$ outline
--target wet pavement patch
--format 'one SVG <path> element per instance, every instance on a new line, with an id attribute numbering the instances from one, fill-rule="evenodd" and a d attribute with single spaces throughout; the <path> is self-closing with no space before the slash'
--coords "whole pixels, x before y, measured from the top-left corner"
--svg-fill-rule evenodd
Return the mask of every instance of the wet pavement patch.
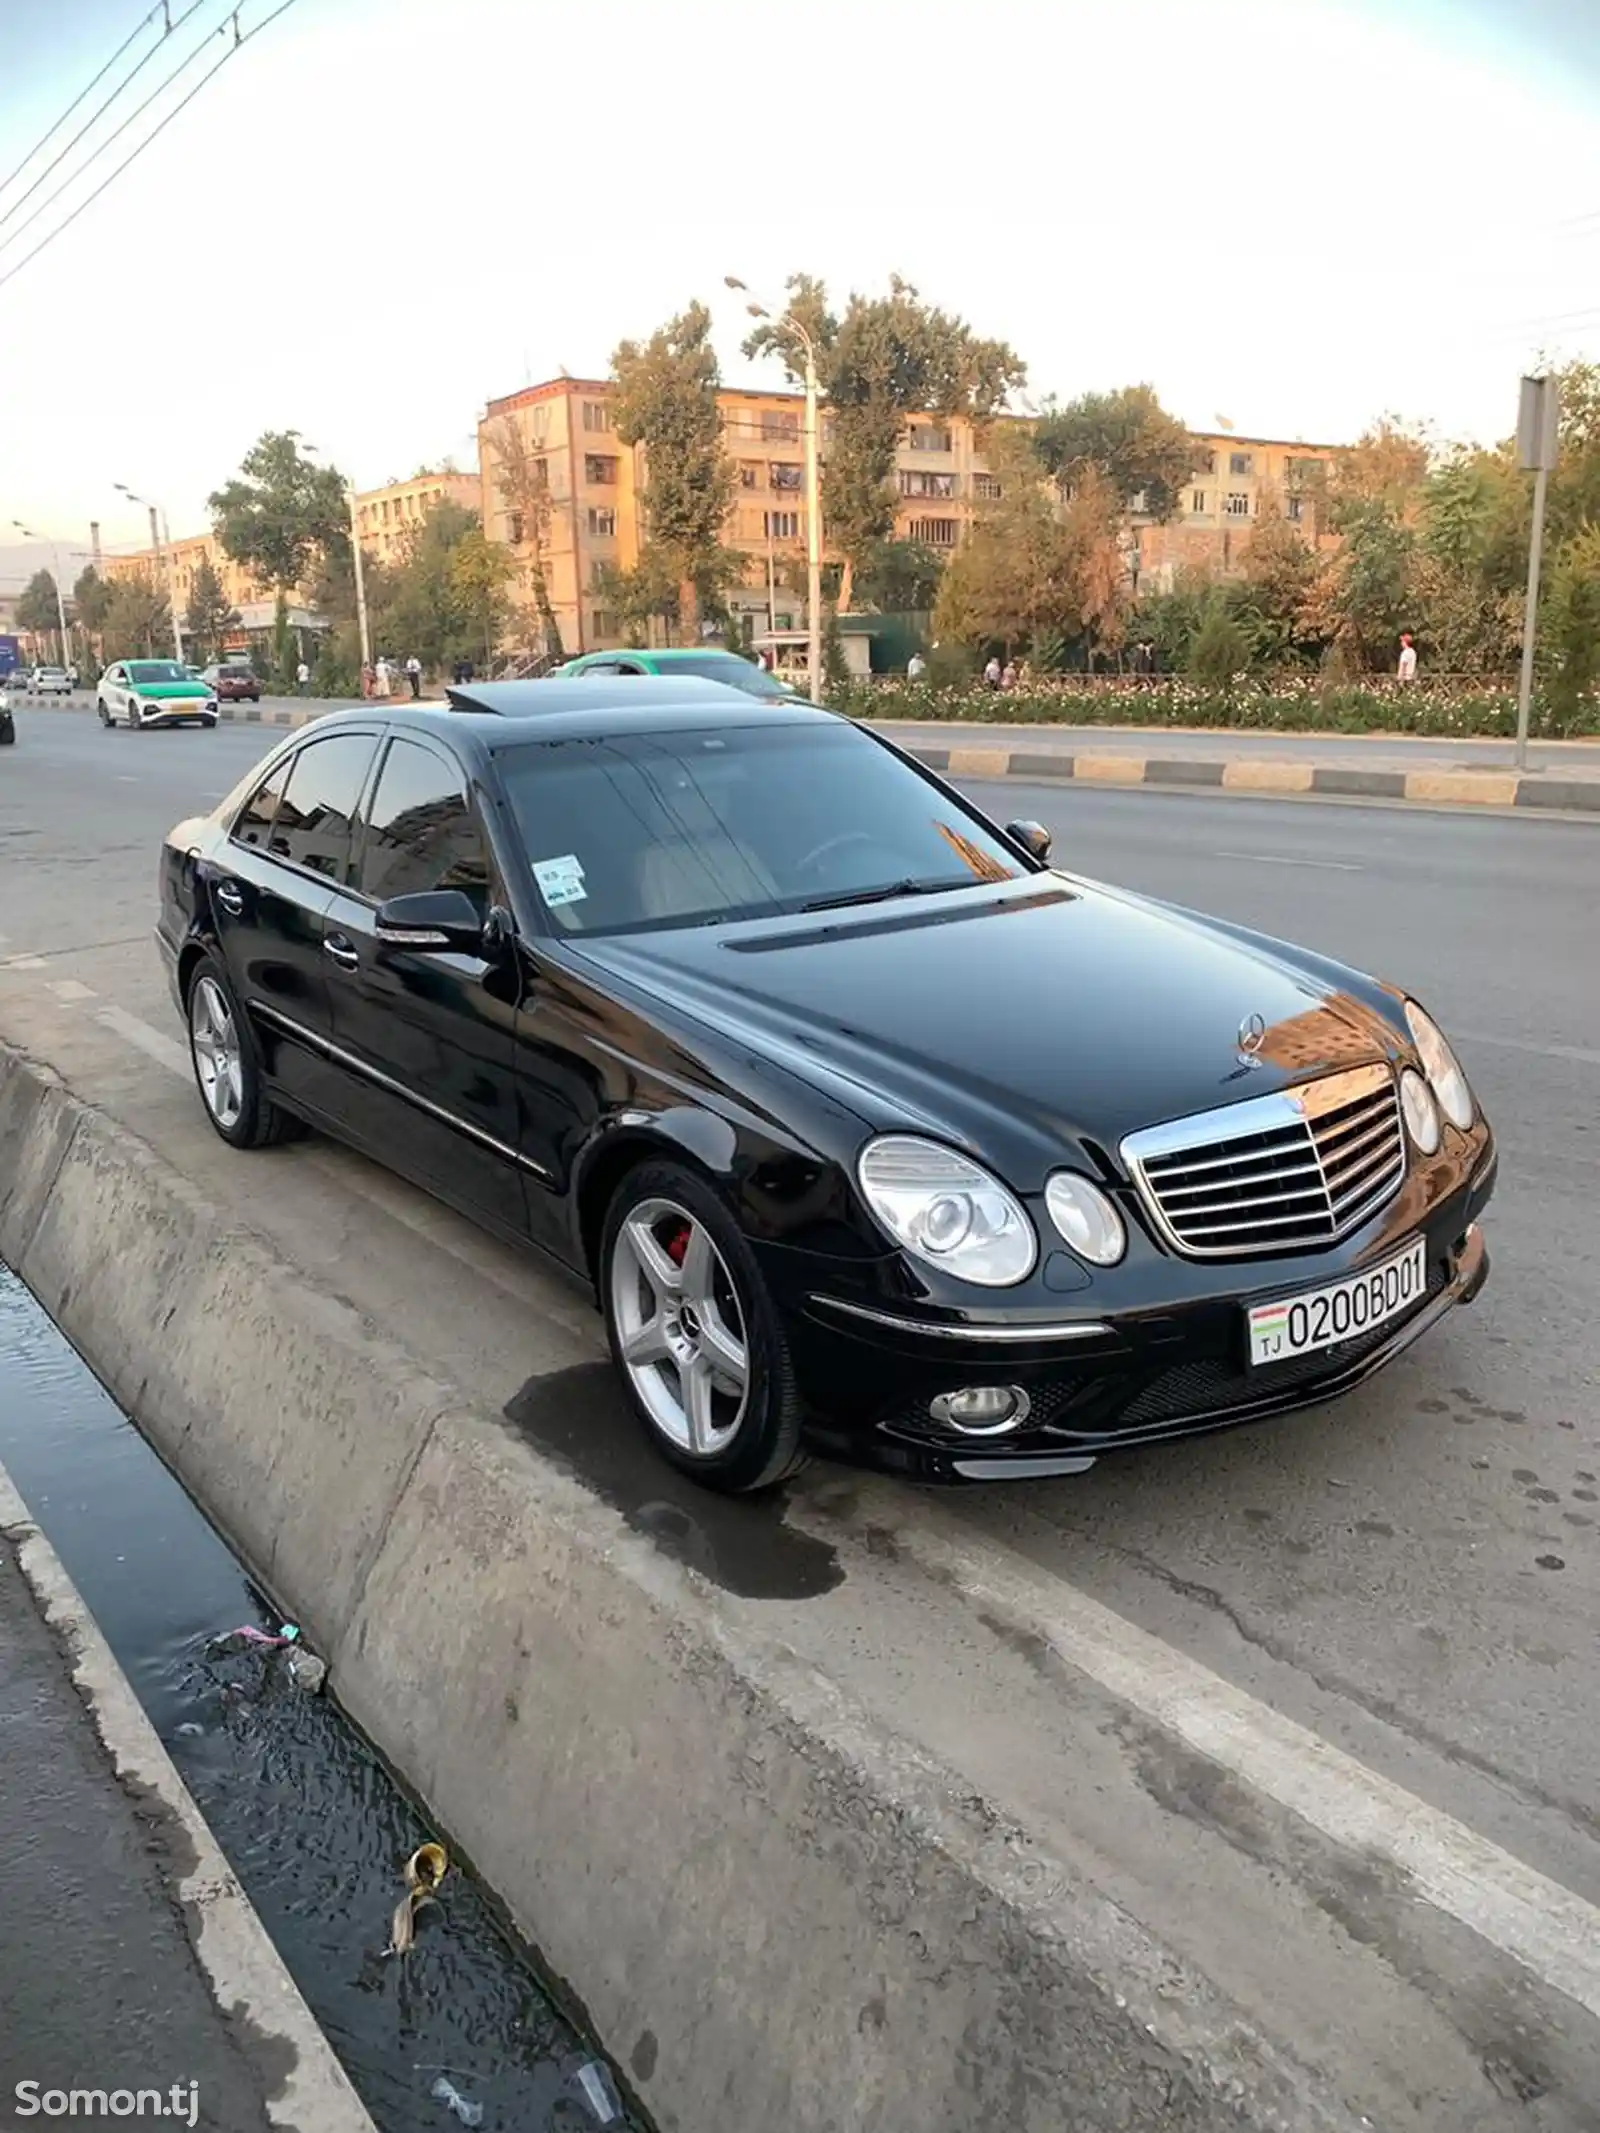
<path id="1" fill-rule="evenodd" d="M 738 1598 L 798 1600 L 815 1598 L 837 1587 L 844 1580 L 835 1549 L 826 1542 L 794 1530 L 785 1523 L 785 1495 L 781 1489 L 752 1498 L 719 1497 L 670 1466 L 650 1447 L 609 1362 L 580 1365 L 532 1380 L 505 1408 L 507 1422 L 532 1444 L 580 1478 L 661 1550 Z"/>
<path id="2" fill-rule="evenodd" d="M 638 2113 L 610 2118 L 609 2075 L 583 2077 L 595 2054 L 542 1989 L 536 1957 L 516 1939 L 494 1901 L 458 1863 L 419 1915 L 416 1944 L 403 1958 L 384 1954 L 407 1860 L 436 1830 L 332 1699 L 294 1686 L 286 1652 L 259 1646 L 213 1650 L 213 1639 L 243 1624 L 274 1632 L 276 1615 L 197 1508 L 16 1279 L 0 1266 L 0 1458 L 85 1599 L 282 1957 L 382 2133 L 436 2133 L 459 2121 L 492 2133 L 575 2133 L 598 2124 L 643 2127 Z M 444 2098 L 441 2079 L 470 2110 L 466 2117 Z"/>

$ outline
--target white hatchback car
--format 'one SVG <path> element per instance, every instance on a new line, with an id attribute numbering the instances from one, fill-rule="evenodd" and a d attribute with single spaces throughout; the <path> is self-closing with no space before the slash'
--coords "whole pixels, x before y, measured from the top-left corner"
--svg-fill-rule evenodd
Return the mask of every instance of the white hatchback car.
<path id="1" fill-rule="evenodd" d="M 40 665 L 33 668 L 29 674 L 27 686 L 31 694 L 71 694 L 73 685 L 66 670 L 60 667 Z"/>
<path id="2" fill-rule="evenodd" d="M 99 717 L 108 728 L 120 722 L 133 729 L 194 723 L 214 728 L 218 719 L 218 698 L 210 686 L 174 660 L 137 659 L 115 662 L 101 677 L 97 694 Z"/>

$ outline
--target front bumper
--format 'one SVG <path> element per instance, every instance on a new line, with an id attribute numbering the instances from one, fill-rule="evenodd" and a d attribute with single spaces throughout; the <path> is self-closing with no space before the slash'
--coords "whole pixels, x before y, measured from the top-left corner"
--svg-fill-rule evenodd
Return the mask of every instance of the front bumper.
<path id="1" fill-rule="evenodd" d="M 1200 1295 L 1183 1292 L 1199 1283 L 1192 1264 L 1169 1260 L 1170 1293 L 1152 1293 L 1148 1280 L 1136 1308 L 1118 1309 L 1114 1281 L 1099 1279 L 1071 1296 L 1049 1324 L 1034 1316 L 965 1326 L 927 1321 L 813 1291 L 788 1310 L 791 1340 L 818 1447 L 838 1457 L 936 1481 L 977 1481 L 1082 1472 L 1104 1453 L 1233 1426 L 1335 1398 L 1384 1368 L 1453 1308 L 1476 1297 L 1488 1275 L 1488 1252 L 1477 1221 L 1493 1192 L 1498 1159 L 1485 1128 L 1447 1191 L 1423 1211 L 1401 1199 L 1344 1250 L 1318 1264 L 1234 1263 L 1222 1284 L 1213 1265 Z M 1420 1234 L 1426 1249 L 1426 1292 L 1405 1316 L 1307 1355 L 1255 1368 L 1247 1362 L 1246 1306 L 1334 1281 L 1378 1264 Z M 928 1405 L 940 1393 L 977 1385 L 1021 1387 L 1030 1405 L 1023 1425 L 1002 1436 L 966 1436 L 931 1419 Z"/>
<path id="2" fill-rule="evenodd" d="M 218 707 L 216 699 L 188 698 L 138 704 L 136 708 L 140 726 L 157 726 L 190 723 L 198 719 L 216 720 Z"/>

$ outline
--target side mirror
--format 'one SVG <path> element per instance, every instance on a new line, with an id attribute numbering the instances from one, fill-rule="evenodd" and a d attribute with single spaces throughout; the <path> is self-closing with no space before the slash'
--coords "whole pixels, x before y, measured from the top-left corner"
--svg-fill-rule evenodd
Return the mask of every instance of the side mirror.
<path id="1" fill-rule="evenodd" d="M 376 915 L 376 939 L 380 946 L 419 952 L 448 952 L 472 955 L 481 954 L 484 943 L 484 921 L 470 897 L 460 890 L 449 889 L 401 895 L 381 904 Z"/>
<path id="2" fill-rule="evenodd" d="M 1018 820 L 1006 825 L 1006 834 L 1042 864 L 1049 859 L 1053 844 L 1052 832 L 1041 823 L 1031 820 Z"/>

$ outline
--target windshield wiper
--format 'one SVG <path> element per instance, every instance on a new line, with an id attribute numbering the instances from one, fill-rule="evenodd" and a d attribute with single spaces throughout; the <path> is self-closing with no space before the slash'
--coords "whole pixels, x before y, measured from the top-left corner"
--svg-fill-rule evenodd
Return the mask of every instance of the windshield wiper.
<path id="1" fill-rule="evenodd" d="M 799 908 L 806 913 L 870 904 L 900 897 L 944 892 L 974 885 L 972 877 L 950 878 L 922 878 L 908 877 L 878 887 L 843 893 L 806 902 Z"/>

